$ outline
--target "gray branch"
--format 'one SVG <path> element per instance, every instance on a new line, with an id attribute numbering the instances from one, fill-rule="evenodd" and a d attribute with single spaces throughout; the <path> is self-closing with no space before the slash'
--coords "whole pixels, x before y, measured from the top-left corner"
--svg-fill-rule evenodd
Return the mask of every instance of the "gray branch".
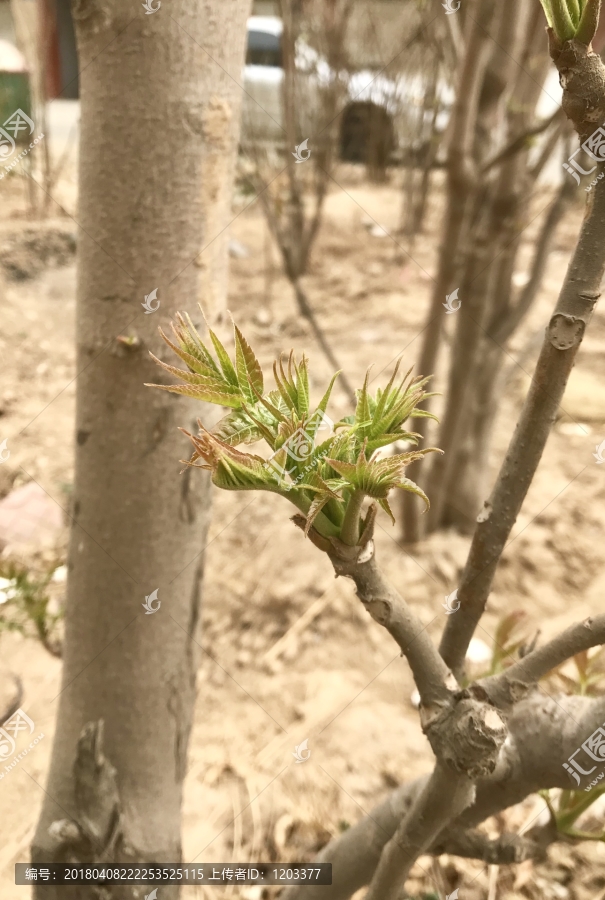
<path id="1" fill-rule="evenodd" d="M 593 618 L 589 618 L 580 623 L 575 623 L 542 647 L 534 650 L 500 674 L 483 680 L 481 683 L 488 693 L 492 701 L 499 708 L 504 709 L 515 701 L 515 696 L 519 690 L 536 683 L 549 672 L 575 655 L 592 647 L 605 643 L 605 614 Z"/>
<path id="2" fill-rule="evenodd" d="M 516 705 L 509 720 L 509 736 L 496 771 L 477 782 L 475 801 L 436 840 L 428 852 L 436 855 L 444 851 L 440 849 L 463 833 L 475 828 L 486 819 L 521 801 L 530 794 L 542 789 L 574 787 L 562 764 L 605 719 L 605 697 L 597 699 L 563 695 L 550 698 L 536 692 Z M 357 824 L 328 843 L 316 858 L 316 862 L 331 862 L 333 867 L 333 884 L 329 887 L 289 887 L 280 900 L 345 900 L 371 880 L 384 847 L 413 807 L 417 805 L 430 776 L 422 776 L 397 788 Z"/>
<path id="3" fill-rule="evenodd" d="M 354 581 L 359 598 L 370 615 L 390 633 L 409 662 L 424 708 L 428 711 L 432 709 L 443 709 L 449 704 L 452 690 L 458 689 L 456 683 L 421 621 L 411 610 L 399 593 L 386 580 L 377 566 L 371 540 L 367 545 L 372 555 L 370 559 L 364 562 L 357 561 L 364 550 L 360 547 L 347 547 L 339 542 L 333 541 L 330 556 L 336 574 L 349 577 Z"/>
<path id="4" fill-rule="evenodd" d="M 428 850 L 444 827 L 459 815 L 473 801 L 475 789 L 473 783 L 464 776 L 453 776 L 452 772 L 437 765 L 430 777 L 412 804 L 408 813 L 400 822 L 393 836 L 384 847 L 369 888 L 364 900 L 397 900 L 401 893 L 401 888 L 417 858 Z"/>
<path id="5" fill-rule="evenodd" d="M 601 291 L 601 283 L 605 269 L 605 180 L 596 186 L 556 307 L 547 327 L 542 349 L 520 417 L 491 495 L 478 519 L 469 554 L 458 590 L 458 599 L 461 605 L 455 616 L 448 617 L 440 648 L 443 658 L 457 676 L 461 675 L 468 646 L 484 610 L 498 563 L 536 471 L 558 410 L 585 331 Z"/>

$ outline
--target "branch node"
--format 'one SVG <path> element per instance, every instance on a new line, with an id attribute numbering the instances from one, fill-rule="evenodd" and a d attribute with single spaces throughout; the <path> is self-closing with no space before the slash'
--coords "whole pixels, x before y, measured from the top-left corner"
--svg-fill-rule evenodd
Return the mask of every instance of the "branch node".
<path id="1" fill-rule="evenodd" d="M 475 521 L 480 524 L 489 520 L 492 512 L 492 506 L 490 502 L 486 500 L 484 503 L 483 508 L 477 516 Z"/>
<path id="2" fill-rule="evenodd" d="M 583 337 L 586 324 L 583 319 L 574 316 L 561 313 L 554 314 L 549 323 L 547 332 L 549 340 L 552 346 L 559 350 L 568 350 L 575 346 L 579 345 Z"/>
<path id="3" fill-rule="evenodd" d="M 379 598 L 372 598 L 369 600 L 365 600 L 361 599 L 371 616 L 380 624 L 385 627 L 388 627 L 391 617 L 392 607 L 391 603 L 387 600 Z"/>
<path id="4" fill-rule="evenodd" d="M 506 723 L 497 709 L 487 701 L 487 693 L 480 685 L 474 684 L 454 695 L 450 705 L 443 706 L 439 712 L 433 707 L 428 714 L 421 715 L 422 727 L 437 758 L 455 772 L 473 779 L 486 777 L 494 771 L 503 745 L 508 733 Z"/>

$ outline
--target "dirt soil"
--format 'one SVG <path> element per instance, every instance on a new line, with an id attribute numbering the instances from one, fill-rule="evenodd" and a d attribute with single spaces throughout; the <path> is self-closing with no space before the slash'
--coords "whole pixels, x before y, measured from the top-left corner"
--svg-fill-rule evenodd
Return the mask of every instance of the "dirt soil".
<path id="1" fill-rule="evenodd" d="M 361 608 L 350 583 L 334 579 L 330 565 L 289 521 L 291 511 L 280 497 L 216 492 L 208 546 L 199 691 L 185 787 L 183 834 L 185 859 L 201 861 L 309 860 L 336 833 L 354 823 L 401 782 L 429 771 L 431 754 L 411 701 L 413 685 L 409 670 L 390 638 Z M 0 414 L 0 442 L 7 437 L 11 458 L 0 467 L 0 496 L 34 479 L 66 510 L 73 478 L 75 223 L 68 215 L 39 224 L 22 216 L 26 194 L 18 179 L 4 179 L 0 220 L 0 295 L 2 299 Z M 490 646 L 502 615 L 522 610 L 526 632 L 547 638 L 571 622 L 604 609 L 605 466 L 597 465 L 592 453 L 605 435 L 605 312 L 598 310 L 585 339 L 564 406 L 502 562 L 478 637 Z M 307 285 L 312 303 L 347 376 L 358 385 L 370 363 L 375 384 L 384 384 L 399 353 L 410 366 L 416 361 L 432 282 L 441 209 L 441 191 L 433 192 L 427 227 L 408 256 L 405 243 L 369 231 L 374 223 L 396 230 L 400 208 L 399 175 L 380 187 L 366 183 L 360 169 L 343 166 L 330 194 Z M 53 735 L 61 663 L 35 639 L 5 632 L 0 635 L 1 663 L 24 680 L 23 706 L 45 737 L 0 785 L 0 898 L 25 900 L 29 889 L 14 886 L 14 862 L 26 860 L 42 798 Z M 280 274 L 276 250 L 270 247 L 260 208 L 241 196 L 230 233 L 249 253 L 232 259 L 229 307 L 265 365 L 290 346 L 311 357 L 313 394 L 318 398 L 331 372 L 295 307 L 291 289 Z M 409 883 L 410 896 L 441 897 L 459 887 L 461 900 L 598 900 L 605 897 L 605 843 L 553 846 L 545 863 L 498 868 L 450 857 L 419 859 Z M 413 549 L 400 545 L 398 529 L 381 516 L 377 536 L 378 559 L 436 641 L 445 623 L 444 596 L 455 589 L 469 541 L 454 533 L 439 533 Z M 508 443 L 538 348 L 538 339 L 554 303 L 583 213 L 578 205 L 560 228 L 539 299 L 510 348 L 510 375 L 499 408 L 493 456 L 494 475 Z M 544 801 L 534 796 L 486 825 L 488 832 L 521 829 L 543 814 Z M 258 888 L 189 888 L 183 897 L 262 899 Z M 31 565 L 51 569 L 64 562 L 67 526 L 52 548 L 32 553 Z M 346 396 L 336 390 L 332 418 L 348 412 Z M 296 763 L 294 749 L 306 739 L 311 754 L 303 764 Z M 436 390 L 444 385 L 445 360 L 436 376 Z M 537 200 L 536 214 L 549 202 L 546 193 Z M 525 233 L 529 242 L 538 225 L 535 221 Z"/>

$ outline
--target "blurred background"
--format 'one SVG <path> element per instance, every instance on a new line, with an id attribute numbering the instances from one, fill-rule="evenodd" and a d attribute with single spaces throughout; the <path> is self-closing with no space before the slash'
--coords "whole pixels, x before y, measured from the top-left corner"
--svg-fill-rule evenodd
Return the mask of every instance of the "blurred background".
<path id="1" fill-rule="evenodd" d="M 221 335 L 226 334 L 229 309 L 268 372 L 278 353 L 294 348 L 311 359 L 312 391 L 317 400 L 337 367 L 343 371 L 333 394 L 332 419 L 347 415 L 369 365 L 373 387 L 385 384 L 399 355 L 440 394 L 430 402 L 442 425 L 422 419 L 424 440 L 447 450 L 448 467 L 409 471 L 435 500 L 430 514 L 396 500 L 397 525 L 380 515 L 376 541 L 381 564 L 437 640 L 445 622 L 444 600 L 456 587 L 476 519 L 506 450 L 580 226 L 593 162 L 583 154 L 576 178 L 564 165 L 579 146 L 559 110 L 561 90 L 548 54 L 540 4 L 526 3 L 517 18 L 503 4 L 480 34 L 463 2 L 444 4 L 424 0 L 254 0 L 247 22 L 245 65 L 231 74 L 241 89 L 240 135 L 224 245 L 211 234 L 196 264 L 203 279 L 224 251 L 230 272 L 199 294 L 204 310 Z M 290 523 L 280 497 L 214 491 L 206 554 L 198 690 L 184 787 L 183 856 L 208 861 L 307 860 L 402 782 L 428 771 L 431 756 L 414 707 L 412 677 L 390 640 L 360 608 L 352 591 Z M 0 719 L 19 702 L 45 737 L 0 785 L 0 897 L 25 900 L 30 889 L 14 886 L 14 862 L 27 860 L 43 798 L 60 688 L 68 536 L 74 485 L 75 320 L 80 100 L 77 51 L 69 0 L 0 0 L 0 445 L 7 439 L 0 476 Z M 538 472 L 501 562 L 486 615 L 471 648 L 470 666 L 476 675 L 505 666 L 507 652 L 540 631 L 544 639 L 604 606 L 605 471 L 592 457 L 605 437 L 605 314 L 597 309 Z M 420 857 L 408 895 L 429 900 L 464 884 L 464 900 L 602 900 L 605 896 L 605 845 L 601 840 L 553 845 L 546 862 L 497 867 L 452 857 Z M 603 657 L 596 653 L 569 665 L 551 681 L 572 691 L 603 693 Z M 544 810 L 544 799 L 534 796 L 486 824 L 489 833 L 518 830 Z M 477 42 L 476 107 L 460 130 L 465 58 Z M 597 800 L 581 824 L 599 834 L 604 806 Z M 294 765 L 293 750 L 306 738 L 311 755 L 304 765 Z M 224 890 L 223 894 L 262 900 L 259 887 Z M 471 181 L 457 178 L 461 154 L 474 165 Z M 182 896 L 221 897 L 221 891 L 190 887 Z M 34 125 L 10 131 L 16 108 Z M 170 12 L 170 0 L 162 0 L 148 27 Z M 475 310 L 475 329 L 458 325 L 465 310 Z"/>

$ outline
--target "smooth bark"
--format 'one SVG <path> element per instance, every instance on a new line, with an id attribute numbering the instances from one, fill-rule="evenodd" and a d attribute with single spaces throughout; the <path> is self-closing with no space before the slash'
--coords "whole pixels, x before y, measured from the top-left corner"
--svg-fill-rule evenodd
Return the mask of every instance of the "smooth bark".
<path id="1" fill-rule="evenodd" d="M 506 155 L 496 172 L 479 177 L 481 198 L 464 248 L 460 295 L 461 307 L 456 316 L 456 328 L 451 357 L 446 406 L 437 444 L 445 453 L 432 464 L 430 472 L 431 504 L 428 523 L 430 530 L 455 523 L 470 532 L 485 495 L 478 492 L 482 482 L 474 477 L 479 465 L 483 462 L 492 432 L 474 421 L 472 410 L 489 409 L 494 403 L 494 393 L 486 398 L 486 384 L 480 380 L 484 357 L 493 353 L 487 327 L 495 311 L 510 310 L 512 283 L 521 235 L 527 224 L 533 184 L 528 170 L 529 148 L 528 143 L 514 155 Z M 518 134 L 529 128 L 549 60 L 544 47 L 542 12 L 538 6 L 533 10 L 532 21 L 528 23 L 529 8 L 525 0 L 520 0 L 515 8 L 506 8 L 498 33 L 498 47 L 486 72 L 483 88 L 484 101 L 477 119 L 475 152 L 480 171 L 492 133 Z M 496 347 L 496 370 L 501 366 L 504 347 Z M 466 491 L 458 494 L 457 503 L 452 496 L 462 482 L 467 482 Z M 470 452 L 460 456 L 461 445 L 470 444 Z M 514 28 L 510 23 L 509 17 L 518 19 Z M 525 72 L 523 62 L 531 70 L 531 77 Z M 484 395 L 481 403 L 476 396 L 480 391 Z M 474 433 L 482 443 L 473 443 Z M 492 390 L 498 384 L 491 378 Z"/>
<path id="2" fill-rule="evenodd" d="M 589 197 L 587 214 L 555 309 L 547 327 L 542 348 L 527 397 L 495 486 L 480 515 L 458 591 L 461 606 L 456 615 L 449 618 L 444 631 L 440 649 L 445 660 L 455 673 L 460 675 L 470 640 L 485 607 L 498 562 L 520 510 L 539 463 L 585 331 L 601 291 L 601 283 L 605 269 L 605 247 L 602 236 L 605 232 L 605 188 L 602 180 Z"/>
<path id="3" fill-rule="evenodd" d="M 69 570 L 63 680 L 58 702 L 58 721 L 44 804 L 32 848 L 34 862 L 74 860 L 177 861 L 181 856 L 180 826 L 182 789 L 194 703 L 203 562 L 209 511 L 209 482 L 180 472 L 187 445 L 177 426 L 200 414 L 194 403 L 144 386 L 159 377 L 147 350 L 165 354 L 156 330 L 184 307 L 199 321 L 197 256 L 227 223 L 228 208 L 209 210 L 209 180 L 223 194 L 229 166 L 219 175 L 213 162 L 218 144 L 224 149 L 236 143 L 248 2 L 241 0 L 220 8 L 210 2 L 176 0 L 149 17 L 139 5 L 126 9 L 120 0 L 78 0 L 74 5 L 81 73 L 81 118 L 77 312 L 77 393 L 74 515 L 68 561 Z M 94 888 L 38 887 L 36 895 L 45 900 L 95 897 Z M 105 897 L 115 900 L 140 896 L 140 888 L 108 888 Z M 157 287 L 160 310 L 146 316 L 141 303 Z M 161 609 L 147 616 L 141 604 L 157 588 Z M 176 898 L 179 889 L 165 887 L 162 896 Z"/>
<path id="4" fill-rule="evenodd" d="M 488 29 L 493 11 L 492 5 L 486 0 L 476 0 L 469 12 L 469 33 L 457 80 L 456 99 L 449 128 L 446 173 L 446 203 L 439 249 L 438 265 L 428 314 L 422 334 L 422 344 L 416 372 L 432 375 L 436 369 L 441 343 L 444 315 L 443 304 L 446 298 L 456 287 L 454 280 L 459 263 L 457 254 L 467 226 L 467 219 L 475 194 L 476 185 L 472 154 L 476 120 L 483 74 L 489 59 L 491 41 Z M 416 542 L 421 536 L 420 512 L 422 508 L 418 497 L 405 493 L 402 500 L 403 533 L 405 542 Z M 409 476 L 418 483 L 422 483 L 423 461 L 419 460 L 410 467 Z M 429 419 L 420 418 L 413 424 L 421 439 L 426 437 Z"/>
<path id="5" fill-rule="evenodd" d="M 500 767 L 487 777 L 477 780 L 475 802 L 440 835 L 428 852 L 438 855 L 449 850 L 455 854 L 463 842 L 468 850 L 467 834 L 488 818 L 519 802 L 532 793 L 549 788 L 570 788 L 570 781 L 562 764 L 605 719 L 605 700 L 574 696 L 547 697 L 538 691 L 516 705 L 509 721 L 510 738 Z M 331 862 L 333 867 L 333 884 L 329 887 L 290 887 L 283 893 L 283 900 L 344 900 L 371 881 L 384 847 L 417 801 L 428 781 L 428 775 L 403 784 L 347 831 L 331 840 L 316 857 L 316 862 Z"/>

